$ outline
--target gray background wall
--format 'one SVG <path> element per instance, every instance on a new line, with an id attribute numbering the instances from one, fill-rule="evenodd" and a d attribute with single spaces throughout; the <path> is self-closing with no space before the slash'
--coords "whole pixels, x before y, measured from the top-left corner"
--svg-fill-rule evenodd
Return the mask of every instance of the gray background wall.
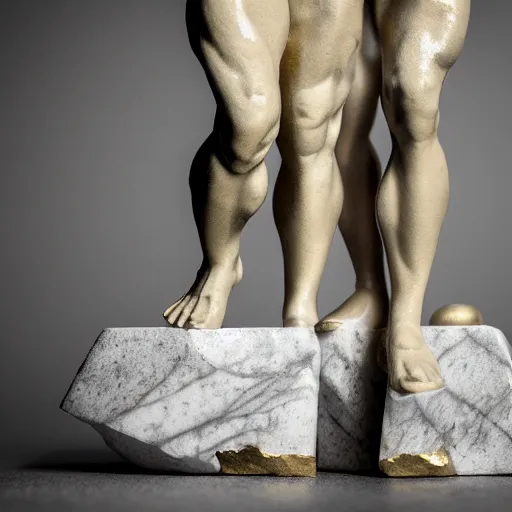
<path id="1" fill-rule="evenodd" d="M 214 104 L 201 69 L 188 46 L 184 21 L 185 0 L 3 0 L 0 5 L 0 107 L 1 233 L 0 460 L 28 462 L 43 458 L 75 457 L 105 449 L 94 431 L 58 410 L 59 402 L 97 334 L 106 326 L 162 326 L 161 312 L 190 285 L 201 259 L 188 193 L 188 169 L 193 155 L 211 128 Z M 510 97 L 510 2 L 474 0 L 468 38 L 462 55 L 447 80 L 442 99 L 440 132 L 451 171 L 451 200 L 427 294 L 424 321 L 442 303 L 470 302 L 482 309 L 487 323 L 498 326 L 512 338 L 510 255 L 512 243 L 512 219 L 509 122 L 512 117 Z M 268 200 L 244 231 L 242 250 L 246 272 L 243 282 L 233 291 L 225 326 L 279 325 L 283 285 L 280 247 Z M 324 277 L 319 300 L 320 313 L 327 313 L 351 292 L 354 278 L 346 251 L 337 235 Z M 389 135 L 380 113 L 374 131 L 374 141 L 384 162 L 389 152 Z M 274 147 L 268 159 L 272 187 L 280 157 Z"/>

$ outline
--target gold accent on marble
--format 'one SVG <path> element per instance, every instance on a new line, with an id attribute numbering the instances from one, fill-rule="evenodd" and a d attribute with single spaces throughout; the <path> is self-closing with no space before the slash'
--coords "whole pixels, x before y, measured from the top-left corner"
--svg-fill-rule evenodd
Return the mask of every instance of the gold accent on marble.
<path id="1" fill-rule="evenodd" d="M 291 454 L 285 454 L 281 455 L 264 453 L 256 447 L 252 446 L 248 446 L 239 451 L 232 451 L 232 450 L 221 452 L 217 451 L 216 455 L 220 463 L 222 473 L 234 475 L 264 475 L 287 476 L 316 477 L 316 462 L 315 457 L 311 456 Z"/>
<path id="2" fill-rule="evenodd" d="M 343 322 L 331 321 L 321 321 L 323 322 L 319 322 L 314 326 L 315 332 L 320 333 L 324 333 L 333 331 L 338 329 L 342 327 L 343 326 Z"/>
<path id="3" fill-rule="evenodd" d="M 426 476 L 455 476 L 456 472 L 450 457 L 446 450 L 442 449 L 435 452 L 423 454 L 403 454 L 380 461 L 379 466 L 382 471 L 389 476 L 398 477 L 402 477 L 415 476 L 419 477 Z"/>
<path id="4" fill-rule="evenodd" d="M 466 304 L 449 304 L 437 309 L 432 315 L 429 322 L 430 325 L 444 326 L 465 325 L 483 325 L 483 317 L 481 312 L 474 306 Z"/>

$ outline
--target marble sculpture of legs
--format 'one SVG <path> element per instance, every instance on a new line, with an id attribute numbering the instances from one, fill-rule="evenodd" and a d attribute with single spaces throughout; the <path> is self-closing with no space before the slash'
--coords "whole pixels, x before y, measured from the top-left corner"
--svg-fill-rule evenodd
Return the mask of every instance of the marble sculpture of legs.
<path id="1" fill-rule="evenodd" d="M 381 65 L 380 52 L 374 26 L 371 5 L 366 3 L 362 43 L 358 52 L 354 81 L 344 109 L 340 133 L 336 146 L 336 155 L 342 179 L 343 193 L 343 205 L 338 225 L 348 250 L 356 274 L 355 292 L 339 307 L 322 319 L 316 326 L 317 331 L 324 332 L 336 329 L 348 322 L 361 324 L 370 328 L 383 328 L 387 320 L 388 308 L 388 299 L 384 274 L 383 250 L 375 215 L 375 199 L 380 176 L 380 164 L 374 148 L 370 140 L 370 133 L 374 120 L 381 87 Z"/>
<path id="2" fill-rule="evenodd" d="M 341 208 L 341 185 L 334 149 L 339 132 L 342 108 L 348 95 L 354 72 L 356 53 L 362 30 L 362 0 L 285 1 L 229 0 L 189 1 L 189 31 L 193 48 L 204 67 L 216 99 L 218 108 L 213 132 L 199 151 L 192 166 L 191 185 L 194 210 L 204 256 L 197 278 L 190 290 L 164 313 L 169 323 L 179 327 L 216 328 L 221 327 L 231 287 L 241 279 L 242 269 L 239 250 L 241 232 L 246 222 L 262 204 L 268 188 L 264 158 L 280 129 L 279 146 L 283 159 L 274 201 L 275 215 L 286 259 L 285 274 L 287 297 L 299 297 L 300 301 L 286 300 L 285 326 L 313 325 L 317 321 L 316 296 L 322 271 Z"/>
<path id="3" fill-rule="evenodd" d="M 391 299 L 387 338 L 388 369 L 391 387 L 397 391 L 418 392 L 437 389 L 444 385 L 437 362 L 424 340 L 420 329 L 421 315 L 425 291 L 448 201 L 448 172 L 445 157 L 438 139 L 439 101 L 442 85 L 448 71 L 456 60 L 462 48 L 468 24 L 470 0 L 376 0 L 376 18 L 382 54 L 383 84 L 381 96 L 383 108 L 392 137 L 392 154 L 379 188 L 377 199 L 377 213 L 389 266 L 391 285 Z"/>
<path id="4" fill-rule="evenodd" d="M 189 0 L 187 6 L 187 21 L 191 45 L 204 68 L 217 103 L 217 109 L 213 131 L 199 150 L 192 165 L 190 181 L 194 214 L 203 252 L 203 260 L 195 281 L 189 291 L 179 300 L 168 308 L 164 314 L 169 324 L 179 327 L 210 328 L 221 328 L 231 288 L 242 278 L 242 265 L 240 257 L 240 235 L 246 223 L 262 204 L 267 192 L 267 172 L 264 159 L 278 132 L 280 115 L 279 64 L 288 37 L 289 23 L 288 0 Z"/>
<path id="5" fill-rule="evenodd" d="M 281 65 L 281 79 L 282 109 L 281 126 L 277 142 L 282 156 L 282 164 L 277 180 L 273 203 L 275 220 L 281 240 L 285 265 L 285 301 L 283 311 L 284 326 L 313 326 L 318 320 L 316 305 L 318 290 L 323 269 L 341 211 L 342 197 L 340 173 L 334 150 L 339 134 L 343 108 L 349 93 L 354 74 L 358 47 L 361 39 L 363 11 L 363 0 L 291 0 L 290 5 L 290 34 Z"/>

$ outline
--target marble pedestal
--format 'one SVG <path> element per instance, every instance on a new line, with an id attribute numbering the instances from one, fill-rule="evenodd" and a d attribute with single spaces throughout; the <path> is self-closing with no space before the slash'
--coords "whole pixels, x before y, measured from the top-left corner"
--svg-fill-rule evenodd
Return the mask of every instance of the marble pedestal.
<path id="1" fill-rule="evenodd" d="M 380 452 L 380 465 L 382 470 L 391 476 L 462 475 L 512 474 L 512 364 L 509 344 L 500 330 L 488 326 L 452 327 L 423 327 L 423 335 L 439 362 L 446 387 L 437 391 L 408 395 L 388 390 L 386 400 Z"/>
<path id="2" fill-rule="evenodd" d="M 320 352 L 318 342 L 313 330 L 296 328 L 273 328 L 198 330 L 164 328 L 116 328 L 103 330 L 79 371 L 61 405 L 63 410 L 90 424 L 100 433 L 111 448 L 134 463 L 157 471 L 180 471 L 192 473 L 270 474 L 294 476 L 315 476 L 315 463 Z"/>
<path id="3" fill-rule="evenodd" d="M 317 459 L 318 468 L 322 470 L 356 472 L 372 470 L 378 467 L 379 445 L 387 376 L 377 365 L 377 355 L 384 331 L 375 331 L 349 323 L 334 331 L 318 334 L 322 355 L 319 403 Z"/>

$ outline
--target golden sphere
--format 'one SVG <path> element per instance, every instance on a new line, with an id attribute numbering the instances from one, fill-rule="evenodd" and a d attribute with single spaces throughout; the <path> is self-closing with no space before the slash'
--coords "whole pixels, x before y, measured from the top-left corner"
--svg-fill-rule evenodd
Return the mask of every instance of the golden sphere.
<path id="1" fill-rule="evenodd" d="M 465 304 L 449 304 L 437 309 L 432 315 L 429 322 L 430 325 L 444 326 L 465 325 L 483 325 L 483 317 L 481 312 L 474 306 Z"/>

